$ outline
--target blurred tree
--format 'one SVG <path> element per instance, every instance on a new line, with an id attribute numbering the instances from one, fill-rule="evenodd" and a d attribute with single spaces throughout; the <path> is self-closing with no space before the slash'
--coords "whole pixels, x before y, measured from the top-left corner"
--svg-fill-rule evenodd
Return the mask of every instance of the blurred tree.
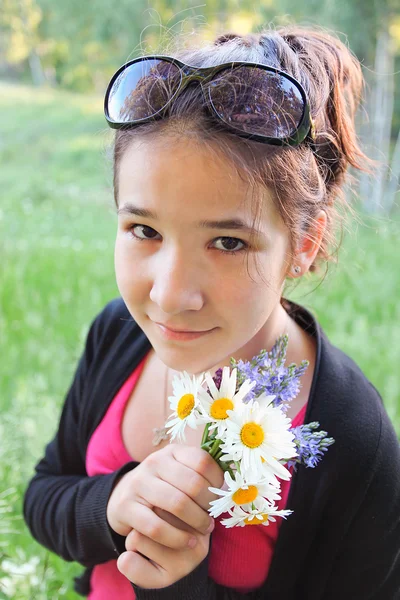
<path id="1" fill-rule="evenodd" d="M 59 46 L 53 44 L 52 49 L 57 55 L 57 81 L 63 86 L 81 91 L 103 91 L 105 81 L 112 73 L 117 63 L 129 57 L 135 42 L 139 39 L 144 21 L 141 14 L 145 6 L 144 0 L 121 0 L 112 7 L 104 0 L 95 0 L 89 3 L 73 0 L 62 2 L 58 0 L 37 0 L 45 16 L 41 24 L 41 33 L 44 38 L 61 41 L 66 51 L 60 55 Z"/>
<path id="2" fill-rule="evenodd" d="M 0 15 L 0 30 L 5 38 L 2 50 L 5 55 L 5 59 L 14 66 L 27 61 L 29 65 L 33 84 L 40 85 L 44 83 L 45 78 L 38 50 L 40 44 L 39 27 L 42 17 L 42 12 L 34 0 L 2 0 Z"/>
<path id="3" fill-rule="evenodd" d="M 227 29 L 246 31 L 257 31 L 274 20 L 277 25 L 287 22 L 314 23 L 337 31 L 348 38 L 350 46 L 364 64 L 374 65 L 375 49 L 380 30 L 388 31 L 398 40 L 400 11 L 398 0 L 329 0 L 321 4 L 320 0 L 310 0 L 306 5 L 289 0 L 261 0 L 256 9 L 250 0 L 209 0 L 205 5 L 179 0 L 122 0 L 112 6 L 104 0 L 85 2 L 78 0 L 2 0 L 0 29 L 6 41 L 1 48 L 6 60 L 15 65 L 25 61 L 31 65 L 32 78 L 37 82 L 44 79 L 39 65 L 43 63 L 45 72 L 54 73 L 53 80 L 61 85 L 75 89 L 87 90 L 100 88 L 116 65 L 139 53 L 144 43 L 148 47 L 175 34 L 188 35 L 191 30 L 201 30 L 204 23 L 204 35 L 208 38 Z M 400 54 L 399 44 L 394 47 L 395 56 Z M 354 28 L 354 23 L 363 24 Z"/>

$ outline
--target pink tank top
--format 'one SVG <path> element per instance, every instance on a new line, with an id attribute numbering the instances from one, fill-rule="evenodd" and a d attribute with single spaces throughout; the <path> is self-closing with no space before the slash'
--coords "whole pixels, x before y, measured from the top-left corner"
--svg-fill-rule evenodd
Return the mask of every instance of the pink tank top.
<path id="1" fill-rule="evenodd" d="M 222 516 L 215 521 L 209 560 L 209 576 L 218 584 L 233 588 L 239 592 L 245 593 L 262 586 L 267 577 L 281 521 L 280 517 L 268 526 L 258 526 L 226 528 L 219 523 Z M 143 369 L 146 359 L 146 355 L 120 389 L 110 404 L 106 413 L 90 439 L 87 449 L 86 460 L 86 469 L 89 476 L 111 473 L 136 458 L 129 456 L 122 439 L 121 426 L 124 410 L 133 389 Z M 130 582 L 117 568 L 117 559 L 94 566 L 91 577 L 91 590 L 88 600 L 108 600 L 113 597 L 123 600 L 135 600 L 135 594 Z M 278 504 L 279 509 L 285 509 L 290 486 L 290 481 L 281 481 L 281 500 Z M 304 423 L 305 405 L 292 421 L 294 427 Z"/>

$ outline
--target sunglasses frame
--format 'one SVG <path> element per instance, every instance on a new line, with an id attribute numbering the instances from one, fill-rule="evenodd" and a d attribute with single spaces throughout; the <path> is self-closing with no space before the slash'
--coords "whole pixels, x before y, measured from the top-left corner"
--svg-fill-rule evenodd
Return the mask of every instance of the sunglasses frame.
<path id="1" fill-rule="evenodd" d="M 218 122 L 241 137 L 269 144 L 281 146 L 285 145 L 296 146 L 306 140 L 313 146 L 315 139 L 315 125 L 310 113 L 310 107 L 305 90 L 297 80 L 287 73 L 276 68 L 255 62 L 245 61 L 233 61 L 210 67 L 195 67 L 184 63 L 176 58 L 164 55 L 146 55 L 132 60 L 121 66 L 113 75 L 107 87 L 104 100 L 104 112 L 108 125 L 114 129 L 129 129 L 139 125 L 162 117 L 165 110 L 178 95 L 193 81 L 199 81 L 210 113 L 218 118 Z M 292 135 L 284 138 L 279 138 L 244 132 L 225 122 L 214 108 L 210 94 L 210 89 L 205 93 L 202 83 L 206 83 L 215 75 L 225 69 L 241 66 L 250 67 L 256 67 L 284 77 L 294 84 L 301 94 L 304 105 L 303 114 L 298 127 Z M 114 83 L 121 73 L 132 65 L 146 60 L 162 60 L 173 64 L 179 68 L 181 76 L 180 84 L 174 94 L 163 108 L 153 115 L 135 121 L 121 122 L 113 121 L 109 115 L 108 106 L 109 97 Z"/>

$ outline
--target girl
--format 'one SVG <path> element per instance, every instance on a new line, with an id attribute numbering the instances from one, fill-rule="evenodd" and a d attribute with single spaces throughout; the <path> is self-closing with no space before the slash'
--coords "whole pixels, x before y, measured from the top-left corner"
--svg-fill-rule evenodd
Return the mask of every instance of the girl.
<path id="1" fill-rule="evenodd" d="M 360 64 L 343 43 L 329 34 L 300 26 L 244 36 L 224 34 L 211 44 L 176 52 L 174 56 L 140 57 L 116 71 L 105 96 L 105 118 L 115 130 L 114 185 L 118 222 L 115 252 L 116 277 L 121 297 L 110 302 L 92 322 L 80 362 L 65 400 L 57 432 L 39 463 L 24 496 L 24 516 L 34 538 L 66 560 L 79 562 L 87 568 L 74 589 L 93 600 L 190 600 L 256 598 L 268 600 L 392 600 L 400 596 L 400 451 L 396 436 L 379 394 L 353 361 L 330 343 L 314 316 L 301 306 L 282 297 L 286 279 L 300 278 L 328 259 L 347 168 L 365 169 L 368 160 L 358 145 L 353 121 L 363 85 Z M 207 488 L 223 486 L 222 469 L 199 447 L 203 431 L 189 430 L 185 444 L 169 444 L 163 426 L 169 413 L 167 400 L 175 372 L 185 370 L 193 374 L 229 365 L 229 358 L 249 360 L 264 348 L 269 349 L 283 332 L 289 335 L 287 362 L 310 361 L 299 393 L 287 412 L 294 425 L 315 421 L 336 440 L 317 469 L 297 468 L 289 482 L 283 482 L 279 508 L 294 510 L 288 519 L 264 526 L 226 529 L 208 516 L 209 501 L 216 498 Z"/>

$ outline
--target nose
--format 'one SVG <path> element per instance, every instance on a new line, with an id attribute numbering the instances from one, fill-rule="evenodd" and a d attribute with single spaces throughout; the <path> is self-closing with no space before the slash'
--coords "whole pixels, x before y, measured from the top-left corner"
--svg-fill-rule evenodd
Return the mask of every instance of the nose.
<path id="1" fill-rule="evenodd" d="M 204 303 L 201 287 L 200 265 L 196 265 L 195 261 L 188 256 L 184 257 L 182 252 L 170 249 L 168 252 L 160 253 L 157 257 L 153 257 L 155 262 L 152 269 L 152 282 L 150 294 L 150 299 L 157 304 L 163 313 L 170 315 L 175 315 L 190 310 L 200 310 Z"/>

